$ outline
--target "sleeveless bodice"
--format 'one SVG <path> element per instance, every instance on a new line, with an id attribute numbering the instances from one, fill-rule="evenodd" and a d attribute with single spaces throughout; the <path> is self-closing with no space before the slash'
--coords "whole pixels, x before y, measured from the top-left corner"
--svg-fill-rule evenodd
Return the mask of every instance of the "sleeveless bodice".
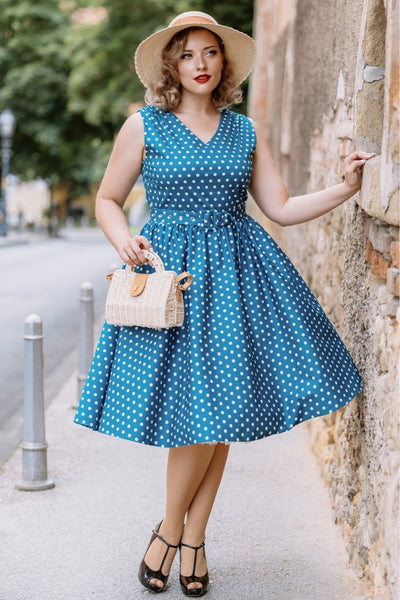
<path id="1" fill-rule="evenodd" d="M 144 121 L 146 156 L 141 170 L 146 189 L 147 199 L 151 208 L 166 208 L 174 210 L 201 210 L 206 209 L 225 210 L 236 209 L 245 204 L 251 175 L 252 161 L 256 140 L 254 129 L 247 117 L 222 108 L 218 129 L 211 139 L 206 143 L 201 140 L 190 130 L 171 112 L 165 112 L 152 106 L 148 106 L 139 110 Z"/>

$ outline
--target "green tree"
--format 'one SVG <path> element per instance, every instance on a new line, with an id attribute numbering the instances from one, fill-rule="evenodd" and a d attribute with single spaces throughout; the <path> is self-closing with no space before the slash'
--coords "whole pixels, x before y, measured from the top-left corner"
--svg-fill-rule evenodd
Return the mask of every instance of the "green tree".
<path id="1" fill-rule="evenodd" d="M 69 37 L 69 44 L 72 68 L 69 84 L 69 93 L 70 97 L 69 108 L 73 113 L 82 114 L 87 122 L 99 128 L 104 135 L 108 135 L 118 127 L 126 116 L 130 103 L 143 100 L 143 88 L 133 71 L 134 51 L 142 39 L 168 20 L 168 16 L 174 13 L 174 2 L 161 0 L 136 1 L 128 0 L 106 0 L 100 4 L 107 10 L 107 18 L 95 26 L 83 24 L 75 27 Z M 90 1 L 85 4 L 94 5 Z"/>
<path id="2" fill-rule="evenodd" d="M 43 177 L 53 183 L 68 180 L 72 189 L 86 187 L 89 183 L 87 175 L 90 171 L 88 155 L 100 153 L 101 146 L 96 139 L 97 130 L 86 123 L 80 114 L 70 114 L 67 109 L 70 63 L 66 41 L 70 26 L 70 15 L 64 10 L 60 10 L 58 0 L 23 0 L 16 3 L 12 0 L 0 0 L 0 109 L 10 107 L 17 118 L 17 127 L 13 143 L 12 172 L 24 178 Z"/>
<path id="3" fill-rule="evenodd" d="M 17 119 L 17 130 L 14 142 L 13 171 L 28 175 L 29 171 L 46 177 L 50 176 L 56 167 L 59 153 L 59 144 L 60 130 L 63 126 L 69 68 L 64 41 L 67 23 L 65 15 L 59 11 L 56 2 L 50 0 L 39 3 L 27 0 L 16 3 L 9 0 L 0 0 L 0 75 L 2 83 L 0 91 L 0 107 L 10 106 Z"/>
<path id="4" fill-rule="evenodd" d="M 253 12 L 254 4 L 253 0 L 237 0 L 233 3 L 227 2 L 226 1 L 214 2 L 211 0 L 198 0 L 194 3 L 190 3 L 193 7 L 195 3 L 198 8 L 193 8 L 193 10 L 201 10 L 211 15 L 220 23 L 240 30 L 249 35 L 252 35 L 253 25 Z"/>

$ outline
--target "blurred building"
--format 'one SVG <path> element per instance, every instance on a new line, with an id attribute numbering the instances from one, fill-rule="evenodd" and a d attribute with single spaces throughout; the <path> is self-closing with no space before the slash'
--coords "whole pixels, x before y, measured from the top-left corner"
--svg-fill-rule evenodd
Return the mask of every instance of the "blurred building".
<path id="1" fill-rule="evenodd" d="M 45 181 L 41 179 L 28 182 L 20 182 L 18 178 L 10 176 L 7 179 L 7 214 L 8 224 L 11 229 L 16 229 L 21 230 L 25 228 L 34 229 L 40 229 L 47 226 L 47 220 L 50 203 L 50 195 L 48 187 Z"/>
<path id="2" fill-rule="evenodd" d="M 344 535 L 351 564 L 366 583 L 369 597 L 379 600 L 399 599 L 399 423 L 400 411 L 398 362 L 399 346 L 398 342 L 400 269 L 399 258 L 399 0 L 256 0 L 255 30 L 258 58 L 251 84 L 250 115 L 263 126 L 274 157 L 291 195 L 314 191 L 341 181 L 344 157 L 355 148 L 377 152 L 377 157 L 366 164 L 361 192 L 342 207 L 313 222 L 283 229 L 263 219 L 263 223 L 287 252 L 313 290 L 347 345 L 364 377 L 364 393 L 339 413 L 310 422 L 313 447 L 330 490 L 335 515 Z"/>
<path id="3" fill-rule="evenodd" d="M 127 198 L 124 205 L 124 212 L 127 217 L 129 222 L 132 226 L 137 227 L 143 222 L 143 215 L 145 215 L 147 221 L 147 209 L 145 189 L 141 176 L 140 176 Z M 97 191 L 99 184 L 95 183 L 88 194 L 80 196 L 70 200 L 68 204 L 67 216 L 71 217 L 78 222 L 82 219 L 90 222 L 95 219 L 95 202 Z M 64 215 L 61 220 L 64 220 Z"/>
<path id="4" fill-rule="evenodd" d="M 90 6 L 86 7 L 82 7 L 75 10 L 72 15 L 72 22 L 74 23 L 92 25 L 97 25 L 106 19 L 108 15 L 106 8 L 101 6 Z"/>

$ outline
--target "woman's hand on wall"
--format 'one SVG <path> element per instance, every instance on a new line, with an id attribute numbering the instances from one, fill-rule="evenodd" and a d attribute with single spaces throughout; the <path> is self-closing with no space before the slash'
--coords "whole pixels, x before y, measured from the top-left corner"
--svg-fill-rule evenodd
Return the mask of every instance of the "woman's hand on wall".
<path id="1" fill-rule="evenodd" d="M 365 162 L 376 155 L 361 151 L 356 151 L 345 158 L 345 173 L 343 182 L 334 186 L 299 196 L 289 196 L 287 191 L 274 164 L 268 145 L 262 134 L 261 130 L 254 124 L 257 136 L 257 145 L 253 160 L 253 169 L 250 190 L 251 195 L 262 211 L 268 218 L 282 226 L 286 226 L 306 222 L 319 217 L 339 206 L 353 196 L 361 187 L 362 172 Z"/>
<path id="2" fill-rule="evenodd" d="M 344 183 L 348 186 L 350 194 L 355 194 L 361 187 L 362 175 L 363 167 L 365 163 L 376 155 L 375 153 L 368 153 L 361 151 L 355 151 L 345 158 L 344 162 L 345 166 Z"/>

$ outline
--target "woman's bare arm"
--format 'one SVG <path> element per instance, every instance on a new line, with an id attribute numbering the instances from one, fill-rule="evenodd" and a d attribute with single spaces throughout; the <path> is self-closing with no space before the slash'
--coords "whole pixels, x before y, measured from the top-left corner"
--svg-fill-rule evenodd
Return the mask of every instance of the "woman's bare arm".
<path id="1" fill-rule="evenodd" d="M 144 148 L 144 133 L 143 122 L 140 114 L 136 113 L 127 119 L 120 131 L 115 142 L 107 167 L 96 198 L 96 219 L 107 237 L 116 249 L 123 261 L 129 264 L 143 264 L 146 260 L 142 252 L 143 248 L 149 249 L 152 244 L 143 236 L 132 236 L 122 209 L 127 197 L 140 174 Z"/>
<path id="2" fill-rule="evenodd" d="M 372 158 L 375 154 L 358 151 L 351 154 L 345 160 L 345 178 L 343 183 L 312 193 L 294 197 L 290 197 L 277 171 L 267 145 L 257 127 L 257 144 L 253 162 L 253 170 L 250 188 L 250 193 L 264 214 L 273 221 L 283 226 L 301 223 L 317 218 L 335 208 L 347 200 L 359 190 L 361 186 L 362 167 L 368 159 Z"/>

